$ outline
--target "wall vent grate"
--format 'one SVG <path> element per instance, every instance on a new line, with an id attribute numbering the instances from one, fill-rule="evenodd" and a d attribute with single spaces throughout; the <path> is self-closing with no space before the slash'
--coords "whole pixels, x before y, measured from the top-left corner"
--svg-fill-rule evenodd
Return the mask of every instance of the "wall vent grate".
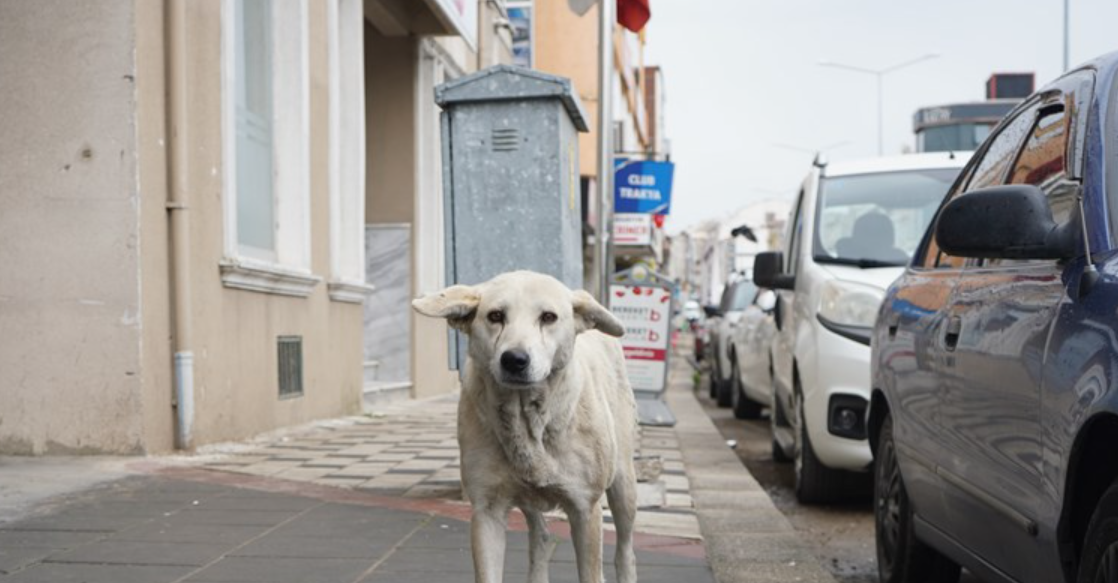
<path id="1" fill-rule="evenodd" d="M 520 140 L 519 130 L 516 128 L 493 128 L 491 136 L 492 150 L 496 152 L 512 152 L 519 150 Z"/>
<path id="2" fill-rule="evenodd" d="M 278 352 L 278 363 L 279 397 L 282 399 L 298 397 L 302 396 L 304 391 L 303 384 L 303 369 L 302 336 L 279 336 L 277 340 Z"/>

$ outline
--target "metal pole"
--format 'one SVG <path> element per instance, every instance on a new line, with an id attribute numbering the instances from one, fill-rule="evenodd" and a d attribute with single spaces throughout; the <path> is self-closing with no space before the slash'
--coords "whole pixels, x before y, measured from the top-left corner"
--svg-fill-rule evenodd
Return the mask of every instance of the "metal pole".
<path id="1" fill-rule="evenodd" d="M 1063 71 L 1065 72 L 1069 70 L 1069 58 L 1070 26 L 1069 22 L 1070 10 L 1070 0 L 1064 0 L 1064 27 L 1063 60 Z"/>
<path id="2" fill-rule="evenodd" d="M 604 303 L 608 300 L 609 278 L 611 270 L 608 241 L 611 235 L 609 231 L 612 208 L 612 152 L 610 135 L 612 128 L 612 52 L 613 13 L 611 0 L 602 0 L 597 3 L 599 11 L 599 63 L 597 128 L 598 136 L 597 184 L 598 188 L 598 213 L 595 254 L 598 264 L 598 300 Z"/>
<path id="3" fill-rule="evenodd" d="M 878 128 L 878 155 L 883 156 L 883 78 L 884 74 L 880 72 L 876 74 L 877 80 L 877 92 Z"/>

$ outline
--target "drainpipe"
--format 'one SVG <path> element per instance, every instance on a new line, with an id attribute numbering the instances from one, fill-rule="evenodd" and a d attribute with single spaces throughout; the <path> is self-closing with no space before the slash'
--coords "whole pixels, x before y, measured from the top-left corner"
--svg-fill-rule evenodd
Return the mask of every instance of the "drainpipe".
<path id="1" fill-rule="evenodd" d="M 187 187 L 188 164 L 187 137 L 187 91 L 186 0 L 165 0 L 165 52 L 168 150 L 167 159 L 169 234 L 170 256 L 174 382 L 173 406 L 175 413 L 175 449 L 191 449 L 194 411 L 192 332 L 192 305 L 190 285 L 190 248 L 189 193 Z"/>

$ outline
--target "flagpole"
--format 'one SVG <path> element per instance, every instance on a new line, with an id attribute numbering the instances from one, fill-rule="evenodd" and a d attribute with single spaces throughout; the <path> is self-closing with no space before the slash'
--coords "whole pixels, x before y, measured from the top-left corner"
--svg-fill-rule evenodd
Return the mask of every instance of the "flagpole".
<path id="1" fill-rule="evenodd" d="M 603 302 L 608 301 L 609 279 L 612 269 L 609 250 L 610 246 L 612 215 L 612 151 L 610 138 L 612 131 L 612 73 L 613 9 L 614 0 L 601 0 L 597 2 L 599 10 L 599 63 L 597 127 L 598 137 L 597 183 L 598 193 L 598 212 L 595 243 L 596 247 L 595 251 L 598 270 L 598 299 Z"/>

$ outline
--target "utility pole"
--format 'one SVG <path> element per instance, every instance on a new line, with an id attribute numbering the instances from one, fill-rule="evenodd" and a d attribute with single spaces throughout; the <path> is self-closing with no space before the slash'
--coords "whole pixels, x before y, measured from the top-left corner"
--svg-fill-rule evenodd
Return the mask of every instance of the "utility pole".
<path id="1" fill-rule="evenodd" d="M 609 279 L 611 272 L 609 247 L 613 191 L 612 187 L 613 163 L 611 140 L 612 126 L 613 20 L 613 1 L 608 0 L 597 2 L 599 11 L 599 64 L 597 125 L 598 137 L 597 183 L 598 199 L 598 212 L 595 243 L 595 254 L 598 265 L 598 300 L 604 303 L 608 301 Z"/>
<path id="2" fill-rule="evenodd" d="M 1063 71 L 1067 72 L 1070 67 L 1069 59 L 1070 29 L 1070 0 L 1064 0 L 1064 16 L 1063 61 Z"/>

